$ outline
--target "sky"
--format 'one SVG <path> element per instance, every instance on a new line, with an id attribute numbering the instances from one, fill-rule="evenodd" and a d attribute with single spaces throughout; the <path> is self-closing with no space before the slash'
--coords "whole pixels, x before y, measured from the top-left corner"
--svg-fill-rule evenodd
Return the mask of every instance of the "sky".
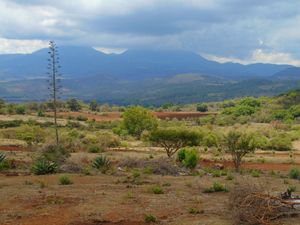
<path id="1" fill-rule="evenodd" d="M 71 0 L 0 0 L 0 54 L 19 53 L 29 53 L 47 46 L 48 39 L 55 40 L 60 45 L 91 46 L 106 53 L 120 53 L 127 49 L 167 49 L 186 50 L 196 52 L 207 58 L 221 62 L 237 62 L 246 64 L 258 62 L 269 63 L 285 63 L 300 66 L 300 0 Z"/>

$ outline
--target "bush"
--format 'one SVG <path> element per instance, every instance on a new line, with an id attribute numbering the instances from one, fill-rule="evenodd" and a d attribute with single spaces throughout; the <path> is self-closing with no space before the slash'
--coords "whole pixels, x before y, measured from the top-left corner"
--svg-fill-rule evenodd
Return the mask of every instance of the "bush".
<path id="1" fill-rule="evenodd" d="M 148 223 L 157 222 L 157 219 L 154 215 L 148 214 L 146 215 L 145 216 L 145 222 Z"/>
<path id="2" fill-rule="evenodd" d="M 42 175 L 55 173 L 57 170 L 57 165 L 56 163 L 44 160 L 37 160 L 33 167 L 32 168 L 33 173 L 36 175 Z"/>
<path id="3" fill-rule="evenodd" d="M 178 151 L 178 158 L 179 162 L 181 162 L 185 159 L 186 149 L 182 149 Z"/>
<path id="4" fill-rule="evenodd" d="M 208 106 L 207 105 L 202 103 L 203 104 L 198 104 L 196 108 L 198 112 L 207 112 L 208 110 Z"/>
<path id="5" fill-rule="evenodd" d="M 24 115 L 26 111 L 26 110 L 25 106 L 22 105 L 18 105 L 15 110 L 16 110 L 16 113 L 19 114 Z"/>
<path id="6" fill-rule="evenodd" d="M 93 167 L 99 170 L 103 173 L 107 172 L 111 167 L 111 163 L 109 159 L 105 156 L 101 155 L 102 156 L 99 156 L 95 159 L 93 163 Z"/>
<path id="7" fill-rule="evenodd" d="M 88 150 L 88 152 L 92 153 L 96 153 L 103 152 L 103 149 L 98 146 L 90 146 Z"/>
<path id="8" fill-rule="evenodd" d="M 75 99 L 71 99 L 67 101 L 67 107 L 72 111 L 77 111 L 81 110 L 81 106 L 79 102 Z"/>
<path id="9" fill-rule="evenodd" d="M 6 157 L 7 156 L 3 153 L 0 153 L 0 163 L 3 163 Z"/>
<path id="10" fill-rule="evenodd" d="M 186 149 L 181 149 L 178 154 L 178 158 L 179 160 L 186 168 L 193 169 L 197 166 L 198 163 L 200 158 L 199 155 L 198 151 L 194 148 L 189 149 L 185 148 Z"/>
<path id="11" fill-rule="evenodd" d="M 287 151 L 292 149 L 292 142 L 291 138 L 290 138 L 283 134 L 278 135 L 270 139 L 270 144 L 269 148 L 280 151 Z"/>
<path id="12" fill-rule="evenodd" d="M 43 146 L 40 150 L 40 152 L 41 154 L 39 158 L 47 161 L 53 162 L 57 165 L 60 165 L 65 162 L 65 161 L 70 155 L 70 153 L 66 150 L 64 146 L 61 145 L 50 144 Z"/>
<path id="13" fill-rule="evenodd" d="M 8 169 L 10 168 L 10 164 L 9 163 L 6 159 L 6 155 L 4 153 L 0 153 L 0 171 L 3 170 Z"/>
<path id="14" fill-rule="evenodd" d="M 155 194 L 163 194 L 164 192 L 161 186 L 157 185 L 155 187 L 154 185 L 151 189 L 151 191 Z"/>
<path id="15" fill-rule="evenodd" d="M 68 185 L 73 184 L 73 183 L 70 178 L 66 175 L 62 175 L 64 176 L 60 176 L 59 179 L 59 184 L 62 185 Z"/>
<path id="16" fill-rule="evenodd" d="M 289 178 L 292 179 L 300 179 L 300 172 L 299 168 L 295 167 L 293 167 L 289 172 Z"/>
<path id="17" fill-rule="evenodd" d="M 207 193 L 222 192 L 228 192 L 228 190 L 225 185 L 222 184 L 218 182 L 214 182 L 213 186 L 209 188 L 204 189 L 203 193 Z"/>

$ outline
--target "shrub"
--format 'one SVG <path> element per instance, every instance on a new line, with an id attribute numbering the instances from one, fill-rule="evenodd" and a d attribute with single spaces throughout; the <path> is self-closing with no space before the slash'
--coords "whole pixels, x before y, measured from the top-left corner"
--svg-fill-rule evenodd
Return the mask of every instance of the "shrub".
<path id="1" fill-rule="evenodd" d="M 99 170 L 103 173 L 107 172 L 111 167 L 111 162 L 106 156 L 100 155 L 102 156 L 99 156 L 95 159 L 93 163 L 93 167 Z"/>
<path id="2" fill-rule="evenodd" d="M 212 187 L 204 189 L 203 193 L 207 193 L 222 192 L 228 192 L 228 190 L 225 185 L 222 184 L 218 182 L 214 182 L 214 185 L 213 183 Z"/>
<path id="3" fill-rule="evenodd" d="M 66 150 L 64 146 L 61 145 L 49 144 L 44 146 L 40 149 L 41 156 L 40 154 L 40 159 L 42 159 L 48 161 L 53 162 L 57 165 L 61 165 L 70 155 L 70 153 Z"/>
<path id="4" fill-rule="evenodd" d="M 0 153 L 0 163 L 3 163 L 6 157 L 7 156 L 3 153 Z"/>
<path id="5" fill-rule="evenodd" d="M 198 112 L 207 112 L 208 110 L 208 106 L 206 104 L 200 103 L 202 104 L 198 104 L 196 108 Z"/>
<path id="6" fill-rule="evenodd" d="M 164 192 L 161 186 L 157 185 L 156 185 L 152 187 L 151 190 L 154 194 L 163 194 Z"/>
<path id="7" fill-rule="evenodd" d="M 188 146 L 195 146 L 199 144 L 200 140 L 200 136 L 199 132 L 182 129 L 158 129 L 156 130 L 151 132 L 149 138 L 150 141 L 155 144 L 164 148 L 169 158 L 179 150 L 180 148 Z"/>
<path id="8" fill-rule="evenodd" d="M 21 115 L 25 114 L 26 110 L 25 106 L 21 105 L 18 105 L 15 109 L 17 114 L 21 114 Z"/>
<path id="9" fill-rule="evenodd" d="M 79 115 L 79 117 L 78 115 L 76 119 L 79 121 L 87 121 L 88 119 L 88 118 L 82 115 Z"/>
<path id="10" fill-rule="evenodd" d="M 4 153 L 0 153 L 0 171 L 3 170 L 8 169 L 10 168 L 10 164 L 6 159 L 6 155 Z"/>
<path id="11" fill-rule="evenodd" d="M 77 111 L 81 110 L 81 106 L 79 102 L 75 99 L 71 99 L 67 101 L 67 107 L 72 111 Z"/>
<path id="12" fill-rule="evenodd" d="M 261 175 L 260 171 L 256 170 L 252 170 L 251 172 L 251 176 L 254 177 L 260 177 L 260 173 Z"/>
<path id="13" fill-rule="evenodd" d="M 37 160 L 34 165 L 33 164 L 32 170 L 35 175 L 42 175 L 55 173 L 57 170 L 57 165 L 56 163 L 44 160 Z"/>
<path id="14" fill-rule="evenodd" d="M 68 185 L 73 184 L 73 183 L 70 178 L 66 175 L 63 175 L 59 177 L 59 184 L 62 185 Z"/>
<path id="15" fill-rule="evenodd" d="M 139 139 L 140 139 L 142 132 L 148 130 L 146 131 L 151 131 L 157 128 L 158 124 L 157 118 L 148 110 L 142 107 L 138 106 L 136 107 L 132 107 L 126 110 L 123 114 L 123 121 L 121 125 L 121 127 L 127 130 L 128 134 L 135 136 Z"/>
<path id="16" fill-rule="evenodd" d="M 181 162 L 185 159 L 185 155 L 186 149 L 180 149 L 178 152 L 178 158 L 179 162 Z"/>
<path id="17" fill-rule="evenodd" d="M 178 158 L 179 160 L 186 168 L 193 169 L 197 166 L 198 163 L 200 158 L 199 155 L 198 151 L 194 148 L 190 148 L 192 149 L 181 149 L 179 153 L 178 154 Z"/>
<path id="18" fill-rule="evenodd" d="M 289 178 L 294 179 L 300 179 L 300 172 L 299 168 L 295 167 L 293 167 L 289 172 Z"/>
<path id="19" fill-rule="evenodd" d="M 272 138 L 271 137 L 269 148 L 280 151 L 287 151 L 292 149 L 292 142 L 291 138 L 283 134 L 279 134 L 281 135 L 276 136 Z"/>
<path id="20" fill-rule="evenodd" d="M 211 133 L 208 133 L 208 134 L 204 136 L 203 140 L 203 144 L 202 145 L 206 147 L 218 147 L 219 145 L 219 139 L 217 135 L 213 133 L 209 132 Z"/>
<path id="21" fill-rule="evenodd" d="M 157 219 L 154 215 L 150 214 L 146 214 L 148 215 L 145 215 L 145 222 L 148 223 L 157 222 Z"/>
<path id="22" fill-rule="evenodd" d="M 103 149 L 98 146 L 90 146 L 88 150 L 88 152 L 92 153 L 96 153 L 103 152 Z"/>

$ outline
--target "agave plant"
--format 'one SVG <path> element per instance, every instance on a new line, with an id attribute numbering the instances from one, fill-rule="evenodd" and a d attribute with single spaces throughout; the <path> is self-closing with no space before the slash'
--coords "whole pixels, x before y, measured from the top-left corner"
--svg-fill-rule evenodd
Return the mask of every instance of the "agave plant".
<path id="1" fill-rule="evenodd" d="M 32 168 L 33 173 L 36 175 L 43 175 L 48 174 L 55 173 L 57 169 L 57 164 L 53 162 L 45 160 L 38 160 Z"/>
<path id="2" fill-rule="evenodd" d="M 104 173 L 111 167 L 111 163 L 109 159 L 105 156 L 101 155 L 102 156 L 99 156 L 95 159 L 93 163 L 93 167 L 97 169 L 102 171 Z"/>
<path id="3" fill-rule="evenodd" d="M 4 161 L 6 157 L 6 155 L 4 153 L 0 153 L 0 163 L 4 162 Z"/>

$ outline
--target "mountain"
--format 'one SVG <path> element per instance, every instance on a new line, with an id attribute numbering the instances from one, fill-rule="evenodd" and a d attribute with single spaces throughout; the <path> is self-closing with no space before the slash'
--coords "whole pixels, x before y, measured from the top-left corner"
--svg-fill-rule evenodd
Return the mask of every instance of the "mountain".
<path id="1" fill-rule="evenodd" d="M 162 104 L 166 102 L 182 103 L 202 101 L 213 101 L 248 95 L 271 95 L 299 87 L 298 76 L 300 68 L 288 65 L 262 64 L 261 63 L 246 65 L 235 63 L 220 63 L 208 60 L 195 53 L 186 51 L 148 50 L 129 50 L 121 54 L 105 54 L 89 47 L 81 47 L 63 46 L 58 49 L 60 56 L 61 72 L 63 76 L 64 98 L 77 97 L 85 100 L 96 99 L 102 102 L 109 102 L 119 104 Z M 47 98 L 46 75 L 48 49 L 42 49 L 31 54 L 22 54 L 0 55 L 0 97 L 13 101 L 43 100 Z"/>
<path id="2" fill-rule="evenodd" d="M 285 69 L 276 73 L 272 76 L 273 79 L 284 80 L 299 80 L 300 78 L 300 68 L 298 67 L 289 67 Z"/>

